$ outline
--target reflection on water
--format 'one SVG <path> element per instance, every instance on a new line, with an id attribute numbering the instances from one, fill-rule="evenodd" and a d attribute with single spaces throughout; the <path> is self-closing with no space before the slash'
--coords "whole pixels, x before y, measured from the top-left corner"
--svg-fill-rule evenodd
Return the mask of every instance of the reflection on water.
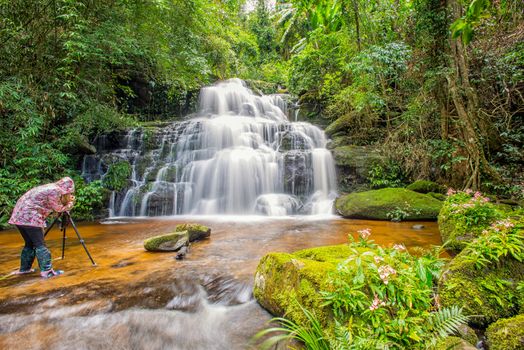
<path id="1" fill-rule="evenodd" d="M 402 243 L 409 248 L 441 244 L 436 223 L 423 221 L 424 229 L 414 230 L 409 222 L 399 223 L 332 218 L 318 219 L 301 217 L 276 219 L 250 217 L 209 217 L 146 219 L 119 218 L 103 224 L 82 224 L 79 229 L 98 266 L 93 268 L 73 232 L 68 232 L 68 240 L 64 260 L 54 260 L 55 267 L 66 270 L 65 276 L 41 282 L 37 275 L 0 279 L 0 348 L 19 349 L 39 348 L 128 349 L 245 349 L 252 335 L 271 317 L 254 302 L 251 294 L 252 278 L 260 257 L 271 251 L 292 251 L 317 246 L 345 243 L 348 234 L 370 227 L 374 241 L 383 245 Z M 212 232 L 210 240 L 194 243 L 183 261 L 174 260 L 175 253 L 150 253 L 144 251 L 142 243 L 145 238 L 172 231 L 179 222 L 198 222 L 211 226 Z M 2 231 L 0 235 L 0 272 L 3 276 L 18 267 L 18 256 L 23 240 L 16 231 Z M 60 231 L 51 231 L 47 240 L 54 257 L 60 256 L 61 236 Z"/>

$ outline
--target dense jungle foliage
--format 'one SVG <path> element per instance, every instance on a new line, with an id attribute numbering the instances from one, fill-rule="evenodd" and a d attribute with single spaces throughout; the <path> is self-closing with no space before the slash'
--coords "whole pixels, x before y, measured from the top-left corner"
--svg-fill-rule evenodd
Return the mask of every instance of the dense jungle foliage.
<path id="1" fill-rule="evenodd" d="M 306 118 L 325 125 L 335 121 L 338 127 L 330 136 L 338 144 L 376 145 L 389 159 L 378 172 L 380 177 L 410 179 L 426 178 L 457 187 L 479 189 L 517 199 L 523 197 L 524 87 L 524 4 L 519 0 L 448 0 L 378 1 L 342 0 L 245 1 L 241 0 L 0 0 L 0 163 L 0 224 L 5 224 L 16 199 L 30 187 L 68 174 L 75 176 L 82 193 L 99 195 L 80 196 L 78 200 L 85 217 L 89 217 L 89 209 L 101 205 L 103 188 L 109 184 L 83 184 L 77 169 L 82 155 L 93 150 L 91 143 L 97 134 L 133 126 L 145 121 L 176 118 L 192 110 L 199 88 L 220 79 L 240 76 L 262 91 L 287 91 L 298 97 Z"/>

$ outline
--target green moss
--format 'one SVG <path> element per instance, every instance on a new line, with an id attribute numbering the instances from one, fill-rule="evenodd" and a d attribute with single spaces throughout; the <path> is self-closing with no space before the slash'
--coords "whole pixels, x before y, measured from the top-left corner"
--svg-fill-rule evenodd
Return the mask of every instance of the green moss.
<path id="1" fill-rule="evenodd" d="M 128 184 L 132 169 L 128 161 L 120 161 L 114 163 L 110 165 L 107 171 L 102 180 L 103 186 L 111 190 L 119 191 L 126 187 Z"/>
<path id="2" fill-rule="evenodd" d="M 176 226 L 175 231 L 178 232 L 188 232 L 189 236 L 189 241 L 192 242 L 198 240 L 204 239 L 209 237 L 211 233 L 211 229 L 209 227 L 202 225 L 194 223 L 187 223 L 185 224 L 180 224 Z"/>
<path id="3" fill-rule="evenodd" d="M 476 348 L 475 346 L 469 343 L 465 340 L 458 337 L 451 336 L 445 338 L 437 343 L 437 345 L 432 349 L 437 350 L 475 350 Z"/>
<path id="4" fill-rule="evenodd" d="M 426 180 L 417 180 L 411 184 L 406 187 L 406 189 L 420 193 L 422 193 L 426 194 L 430 192 L 443 194 L 445 191 L 445 187 L 434 182 Z"/>
<path id="5" fill-rule="evenodd" d="M 490 350 L 518 350 L 524 349 L 524 315 L 519 315 L 512 318 L 499 320 L 489 326 L 486 333 L 488 345 Z"/>
<path id="6" fill-rule="evenodd" d="M 440 201 L 445 201 L 447 197 L 446 196 L 446 195 L 440 193 L 430 192 L 426 194 Z"/>
<path id="7" fill-rule="evenodd" d="M 181 232 L 177 232 L 164 235 L 157 236 L 149 238 L 144 241 L 144 248 L 149 251 L 176 251 L 189 242 L 189 234 L 186 230 Z"/>
<path id="8" fill-rule="evenodd" d="M 331 136 L 337 133 L 338 132 L 345 131 L 351 128 L 352 125 L 354 121 L 354 116 L 351 114 L 344 114 L 344 115 L 337 119 L 326 127 L 325 131 L 326 135 Z"/>
<path id="9" fill-rule="evenodd" d="M 446 248 L 455 251 L 460 251 L 470 242 L 478 236 L 495 221 L 505 216 L 497 208 L 494 204 L 487 202 L 476 202 L 471 200 L 471 196 L 465 196 L 461 195 L 454 198 L 449 198 L 444 203 L 438 217 L 439 230 L 442 238 L 442 242 L 446 242 Z M 473 205 L 473 207 L 464 209 L 463 205 Z"/>
<path id="10" fill-rule="evenodd" d="M 436 219 L 442 205 L 441 202 L 429 196 L 401 188 L 386 188 L 382 189 L 357 193 L 352 193 L 338 198 L 335 203 L 338 212 L 344 217 L 385 220 L 389 219 L 388 214 L 396 210 L 400 209 L 407 213 L 406 220 L 431 220 Z"/>
<path id="11" fill-rule="evenodd" d="M 507 258 L 498 264 L 494 263 L 488 267 L 478 271 L 466 258 L 467 251 L 463 251 L 452 260 L 443 273 L 439 285 L 439 293 L 442 306 L 447 307 L 454 305 L 462 307 L 466 315 L 471 315 L 470 323 L 475 326 L 484 327 L 490 323 L 502 317 L 509 317 L 518 313 L 520 298 L 517 289 L 518 282 L 524 280 L 524 264 L 511 258 Z"/>
<path id="12" fill-rule="evenodd" d="M 306 319 L 299 305 L 305 306 L 309 310 L 315 310 L 315 314 L 325 327 L 332 327 L 329 321 L 332 317 L 329 307 L 322 306 L 323 301 L 319 293 L 320 290 L 328 290 L 326 275 L 335 270 L 338 263 L 344 259 L 351 253 L 348 245 L 339 245 L 303 250 L 293 254 L 279 253 L 270 253 L 261 259 L 255 277 L 254 296 L 262 306 L 274 315 L 285 316 L 289 319 L 302 324 L 306 324 Z"/>

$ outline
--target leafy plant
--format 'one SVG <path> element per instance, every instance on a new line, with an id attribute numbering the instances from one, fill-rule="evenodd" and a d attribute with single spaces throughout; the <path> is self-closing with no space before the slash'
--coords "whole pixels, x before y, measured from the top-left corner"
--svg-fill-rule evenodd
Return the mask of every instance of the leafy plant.
<path id="1" fill-rule="evenodd" d="M 110 165 L 107 171 L 103 177 L 101 184 L 106 188 L 112 190 L 116 191 L 120 191 L 128 186 L 128 180 L 131 174 L 132 169 L 130 164 L 126 161 L 120 161 Z"/>
<path id="2" fill-rule="evenodd" d="M 71 213 L 76 218 L 82 220 L 92 220 L 94 216 L 94 211 L 102 208 L 104 196 L 104 188 L 102 185 L 101 181 L 97 180 L 85 185 L 82 181 L 76 181 L 76 189 L 75 193 L 76 201 Z"/>
<path id="3" fill-rule="evenodd" d="M 391 163 L 387 163 L 385 164 L 378 164 L 374 166 L 369 170 L 368 175 L 368 180 L 372 188 L 399 187 L 403 184 L 403 175 L 401 169 L 398 165 Z"/>

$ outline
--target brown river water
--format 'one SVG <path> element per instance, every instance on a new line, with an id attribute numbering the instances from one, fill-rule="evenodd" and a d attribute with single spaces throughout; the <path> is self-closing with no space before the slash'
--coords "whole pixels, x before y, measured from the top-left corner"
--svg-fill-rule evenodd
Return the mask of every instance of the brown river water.
<path id="1" fill-rule="evenodd" d="M 243 349 L 256 348 L 251 339 L 272 317 L 256 303 L 251 294 L 254 272 L 261 257 L 270 252 L 277 251 L 290 252 L 311 247 L 346 243 L 348 234 L 356 235 L 357 229 L 370 228 L 374 242 L 387 246 L 402 242 L 408 249 L 442 244 L 436 222 L 393 222 L 304 217 L 285 218 L 237 217 L 167 217 L 138 219 L 120 218 L 100 223 L 79 224 L 79 230 L 98 266 L 93 267 L 72 229 L 68 229 L 64 261 L 60 259 L 61 251 L 61 232 L 52 229 L 46 240 L 54 259 L 54 268 L 65 270 L 65 275 L 47 280 L 40 279 L 37 273 L 25 276 L 6 276 L 19 267 L 19 253 L 24 242 L 16 230 L 0 231 L 0 275 L 5 276 L 0 278 L 0 349 Z M 193 243 L 185 259 L 175 260 L 176 253 L 153 253 L 145 251 L 142 243 L 145 238 L 172 231 L 177 223 L 196 222 L 209 226 L 212 230 L 210 239 Z M 424 225 L 422 230 L 412 229 L 413 224 Z"/>

